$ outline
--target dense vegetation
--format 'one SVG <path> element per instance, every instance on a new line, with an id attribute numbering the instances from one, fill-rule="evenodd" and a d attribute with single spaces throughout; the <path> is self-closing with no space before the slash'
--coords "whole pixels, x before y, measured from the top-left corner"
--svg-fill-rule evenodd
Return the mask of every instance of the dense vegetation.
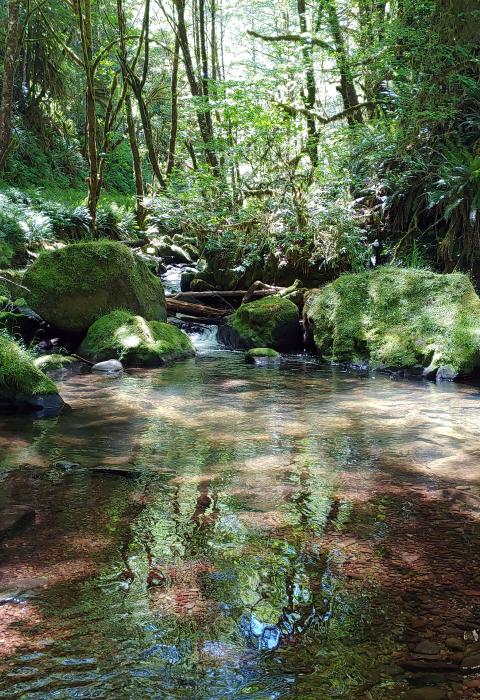
<path id="1" fill-rule="evenodd" d="M 230 265 L 263 266 L 266 259 L 276 260 L 275 274 L 285 266 L 328 273 L 367 266 L 371 255 L 406 266 L 430 266 L 441 271 L 466 270 L 476 273 L 479 261 L 480 152 L 478 33 L 480 13 L 475 0 L 281 0 L 247 0 L 231 3 L 226 0 L 82 0 L 45 3 L 38 0 L 11 0 L 0 7 L 2 86 L 0 113 L 0 266 L 21 262 L 26 252 L 53 240 L 80 240 L 91 236 L 124 239 L 146 229 L 153 235 L 182 231 L 192 233 L 208 256 L 219 256 Z"/>

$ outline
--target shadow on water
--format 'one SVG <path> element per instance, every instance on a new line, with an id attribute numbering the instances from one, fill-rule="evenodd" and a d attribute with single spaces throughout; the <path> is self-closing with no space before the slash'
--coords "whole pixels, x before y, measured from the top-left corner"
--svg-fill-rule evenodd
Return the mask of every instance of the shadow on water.
<path id="1" fill-rule="evenodd" d="M 0 698 L 192 698 L 199 699 L 341 698 L 394 699 L 416 686 L 432 686 L 447 697 L 469 697 L 458 669 L 459 658 L 443 644 L 453 626 L 465 641 L 477 623 L 475 590 L 478 566 L 478 513 L 480 505 L 477 389 L 360 378 L 295 359 L 277 370 L 245 366 L 240 355 L 217 353 L 160 370 L 134 371 L 118 379 L 79 374 L 63 382 L 62 393 L 73 410 L 51 421 L 36 422 L 16 416 L 4 419 L 0 428 L 1 505 L 22 504 L 35 508 L 35 524 L 3 542 L 0 563 Z M 440 651 L 426 659 L 415 651 L 418 644 L 435 636 Z M 438 660 L 455 666 L 454 671 L 427 673 Z"/>

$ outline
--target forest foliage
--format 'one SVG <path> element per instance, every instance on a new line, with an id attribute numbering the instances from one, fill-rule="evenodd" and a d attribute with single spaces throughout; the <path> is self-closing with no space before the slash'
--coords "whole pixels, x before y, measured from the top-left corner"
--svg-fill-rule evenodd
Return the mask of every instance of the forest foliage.
<path id="1" fill-rule="evenodd" d="M 9 0 L 0 7 L 2 86 L 0 109 L 0 266 L 9 265 L 21 249 L 35 242 L 103 237 L 122 239 L 138 236 L 139 231 L 186 231 L 195 235 L 205 250 L 228 255 L 230 262 L 261 261 L 266 254 L 331 270 L 360 269 L 368 265 L 374 245 L 381 259 L 408 267 L 427 266 L 440 271 L 465 270 L 478 274 L 480 258 L 480 115 L 479 48 L 480 10 L 475 0 L 208 0 Z"/>

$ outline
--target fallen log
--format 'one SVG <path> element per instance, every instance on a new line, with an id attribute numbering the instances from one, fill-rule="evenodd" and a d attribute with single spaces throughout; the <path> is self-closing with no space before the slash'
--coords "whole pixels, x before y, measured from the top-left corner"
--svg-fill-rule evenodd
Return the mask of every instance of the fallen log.
<path id="1" fill-rule="evenodd" d="M 208 306 L 202 304 L 183 301 L 177 298 L 167 297 L 166 300 L 166 306 L 169 314 L 173 314 L 180 313 L 196 317 L 222 318 L 232 312 L 231 309 L 220 309 Z"/>
<path id="2" fill-rule="evenodd" d="M 246 295 L 248 290 L 219 291 L 213 290 L 211 291 L 204 291 L 198 292 L 194 291 L 180 292 L 176 294 L 173 298 L 177 299 L 181 299 L 185 297 L 206 298 L 213 298 L 218 297 L 233 298 L 237 297 L 242 298 Z M 254 292 L 252 296 L 259 297 L 266 296 L 275 292 L 263 290 Z"/>
<path id="3" fill-rule="evenodd" d="M 224 323 L 224 317 L 220 317 L 214 318 L 208 317 L 192 316 L 187 314 L 177 313 L 176 318 L 181 321 L 188 323 L 194 323 L 197 325 L 220 325 Z"/>

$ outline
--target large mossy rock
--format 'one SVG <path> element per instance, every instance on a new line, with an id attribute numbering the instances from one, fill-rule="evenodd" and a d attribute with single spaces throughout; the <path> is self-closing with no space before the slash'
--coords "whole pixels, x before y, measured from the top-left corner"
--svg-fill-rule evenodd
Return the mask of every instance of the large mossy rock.
<path id="1" fill-rule="evenodd" d="M 272 295 L 240 306 L 233 314 L 227 317 L 225 325 L 219 327 L 219 339 L 228 347 L 239 349 L 247 349 L 259 347 L 267 347 L 282 351 L 294 350 L 300 345 L 301 337 L 298 308 L 293 302 L 278 295 Z"/>
<path id="2" fill-rule="evenodd" d="M 36 367 L 31 356 L 12 339 L 5 335 L 0 335 L 0 406 L 12 407 L 29 410 L 35 410 L 53 415 L 59 413 L 65 404 L 59 395 L 56 385 L 40 369 Z"/>
<path id="3" fill-rule="evenodd" d="M 60 331 L 73 334 L 84 334 L 95 320 L 116 309 L 123 309 L 150 320 L 165 321 L 166 317 L 164 290 L 160 280 L 151 273 L 147 265 L 126 246 L 120 243 L 103 240 L 74 244 L 55 251 L 43 252 L 26 273 L 24 283 L 29 290 L 28 303 L 40 316 Z"/>
<path id="4" fill-rule="evenodd" d="M 384 267 L 374 271 L 343 275 L 331 284 L 307 294 L 304 315 L 307 332 L 313 340 L 320 355 L 325 359 L 336 362 L 368 362 L 371 366 L 386 369 L 425 368 L 424 376 L 453 379 L 473 374 L 480 369 L 480 301 L 468 277 L 462 274 L 438 274 L 421 270 Z"/>
<path id="5" fill-rule="evenodd" d="M 181 330 L 173 325 L 156 321 L 147 321 L 142 317 L 132 315 L 124 311 L 115 311 L 98 320 L 91 326 L 80 348 L 79 354 L 97 362 L 113 359 L 118 359 L 126 366 L 159 366 L 169 362 L 195 356 L 195 350 L 188 336 Z"/>

